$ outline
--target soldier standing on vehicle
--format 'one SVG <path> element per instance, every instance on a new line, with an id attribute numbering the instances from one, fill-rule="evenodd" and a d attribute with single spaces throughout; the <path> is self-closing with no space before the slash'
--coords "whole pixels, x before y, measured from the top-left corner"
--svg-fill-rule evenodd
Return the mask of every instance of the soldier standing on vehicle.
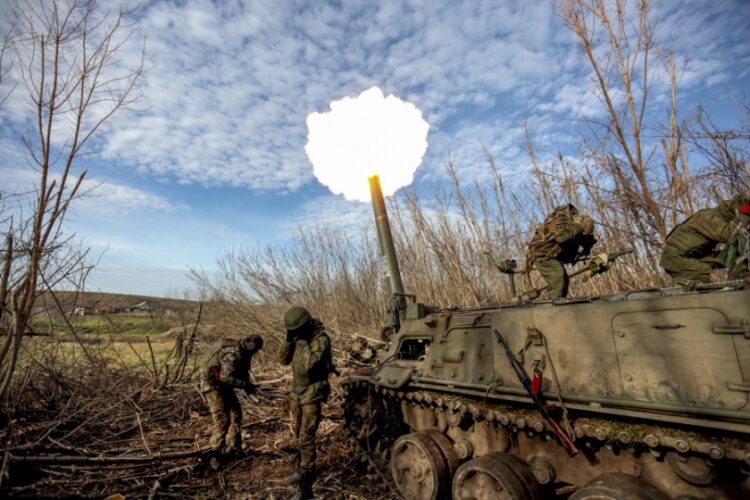
<path id="1" fill-rule="evenodd" d="M 315 435 L 321 418 L 321 404 L 327 400 L 330 393 L 329 375 L 336 370 L 333 365 L 330 341 L 322 323 L 316 319 L 304 308 L 296 306 L 288 310 L 284 318 L 285 327 L 287 331 L 286 340 L 279 349 L 278 358 L 281 364 L 292 364 L 293 378 L 291 392 L 292 428 L 298 443 L 297 467 L 295 473 L 284 480 L 288 484 L 298 484 L 298 491 L 293 498 L 299 500 L 312 498 L 312 487 L 316 473 L 315 469 L 316 451 Z"/>
<path id="2" fill-rule="evenodd" d="M 569 280 L 564 264 L 573 264 L 590 253 L 591 249 L 596 242 L 594 235 L 594 224 L 591 218 L 578 212 L 577 208 L 570 203 L 556 208 L 536 229 L 533 237 L 529 244 L 529 252 L 527 258 L 527 270 L 534 264 L 547 284 L 547 290 L 551 298 L 567 297 Z"/>
<path id="3" fill-rule="evenodd" d="M 211 414 L 213 422 L 213 429 L 210 439 L 210 446 L 219 452 L 227 455 L 241 451 L 241 429 L 242 413 L 240 404 L 234 389 L 240 389 L 249 394 L 255 393 L 257 388 L 251 379 L 251 362 L 253 355 L 263 347 L 263 338 L 257 335 L 252 335 L 241 341 L 226 338 L 222 343 L 222 347 L 209 358 L 203 386 L 205 395 Z"/>
<path id="4" fill-rule="evenodd" d="M 750 193 L 742 193 L 722 202 L 716 207 L 698 211 L 673 229 L 667 237 L 660 261 L 660 264 L 675 282 L 689 288 L 695 284 L 709 282 L 712 270 L 720 268 L 729 268 L 729 279 L 740 279 L 748 276 L 748 258 L 750 258 L 750 238 L 748 230 L 750 226 Z M 722 250 L 717 247 L 721 244 L 725 245 Z"/>

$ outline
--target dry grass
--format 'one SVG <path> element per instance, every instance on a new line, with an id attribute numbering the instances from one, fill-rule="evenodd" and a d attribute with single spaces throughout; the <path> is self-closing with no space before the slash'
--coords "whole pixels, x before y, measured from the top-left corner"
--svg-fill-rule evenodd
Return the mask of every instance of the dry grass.
<path id="1" fill-rule="evenodd" d="M 6 497 L 71 495 L 82 498 L 99 497 L 117 493 L 130 497 L 145 497 L 156 491 L 159 498 L 285 498 L 293 492 L 283 484 L 283 478 L 291 473 L 295 446 L 290 429 L 287 394 L 290 375 L 289 367 L 255 365 L 255 375 L 262 388 L 258 396 L 240 397 L 243 405 L 243 439 L 246 447 L 245 454 L 228 461 L 219 473 L 208 470 L 203 450 L 207 449 L 211 420 L 195 377 L 166 385 L 136 358 L 127 356 L 129 347 L 120 343 L 76 345 L 47 337 L 27 339 L 24 361 L 18 368 L 19 384 L 7 405 L 15 409 L 13 414 L 3 414 L 0 435 L 6 451 L 16 457 L 53 458 L 60 460 L 37 465 L 12 460 L 4 466 L 2 490 Z M 377 477 L 368 474 L 361 457 L 343 428 L 342 403 L 338 379 L 333 378 L 332 397 L 324 407 L 318 438 L 320 476 L 315 486 L 318 495 L 334 499 L 394 498 Z M 191 354 L 193 361 L 205 359 L 216 347 L 215 343 L 199 343 Z M 168 458 L 145 462 L 116 463 L 119 458 L 146 458 L 159 454 Z M 189 454 L 195 451 L 198 455 L 169 459 L 170 454 Z M 168 357 L 170 341 L 164 341 L 162 355 Z M 70 457 L 77 458 L 81 463 L 69 464 Z"/>
<path id="2" fill-rule="evenodd" d="M 618 260 L 611 271 L 584 284 L 574 281 L 570 291 L 573 296 L 596 295 L 669 284 L 658 265 L 662 240 L 626 208 L 612 202 L 611 178 L 604 169 L 588 165 L 572 165 L 560 157 L 547 164 L 533 163 L 530 176 L 506 181 L 489 157 L 487 164 L 488 181 L 465 186 L 451 162 L 445 166 L 452 183 L 450 189 L 436 185 L 429 200 L 407 189 L 388 205 L 406 293 L 415 293 L 421 302 L 442 306 L 473 306 L 511 300 L 507 277 L 499 273 L 483 252 L 491 252 L 496 259 L 515 258 L 524 266 L 526 248 L 535 227 L 555 205 L 571 202 L 595 219 L 598 241 L 593 252 L 633 247 L 635 252 Z M 292 304 L 304 304 L 323 320 L 343 348 L 354 334 L 375 337 L 383 325 L 386 290 L 381 284 L 381 272 L 374 227 L 367 227 L 352 235 L 324 226 L 300 232 L 291 246 L 233 250 L 218 257 L 219 275 L 193 274 L 213 303 L 227 330 L 256 333 L 278 340 L 282 334 L 281 322 L 285 309 Z M 704 172 L 690 179 L 695 209 L 711 206 L 732 192 L 733 186 L 717 172 Z M 530 272 L 531 283 L 517 277 L 519 289 L 543 284 L 535 271 Z"/>

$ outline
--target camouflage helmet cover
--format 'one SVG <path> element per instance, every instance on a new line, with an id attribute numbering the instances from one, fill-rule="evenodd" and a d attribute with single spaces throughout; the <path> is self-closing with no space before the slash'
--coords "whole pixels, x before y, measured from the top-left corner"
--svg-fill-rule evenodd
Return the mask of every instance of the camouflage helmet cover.
<path id="1" fill-rule="evenodd" d="M 591 218 L 586 215 L 580 214 L 575 214 L 573 217 L 573 221 L 577 224 L 581 226 L 583 234 L 589 234 L 587 235 L 593 234 L 594 230 L 594 222 Z"/>
<path id="2" fill-rule="evenodd" d="M 284 318 L 285 327 L 289 331 L 297 330 L 307 324 L 312 318 L 308 310 L 299 306 L 294 306 L 287 311 Z"/>

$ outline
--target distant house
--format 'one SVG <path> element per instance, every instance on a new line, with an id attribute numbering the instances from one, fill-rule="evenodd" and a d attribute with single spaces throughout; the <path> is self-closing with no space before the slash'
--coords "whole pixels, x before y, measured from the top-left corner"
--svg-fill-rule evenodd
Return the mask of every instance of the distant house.
<path id="1" fill-rule="evenodd" d="M 126 308 L 124 308 L 124 312 L 131 313 L 140 313 L 144 314 L 151 313 L 153 310 L 152 306 L 146 302 L 142 302 Z"/>
<path id="2" fill-rule="evenodd" d="M 112 314 L 112 309 L 109 305 L 103 304 L 102 305 L 98 305 L 94 307 L 93 312 L 93 314 L 102 315 Z"/>

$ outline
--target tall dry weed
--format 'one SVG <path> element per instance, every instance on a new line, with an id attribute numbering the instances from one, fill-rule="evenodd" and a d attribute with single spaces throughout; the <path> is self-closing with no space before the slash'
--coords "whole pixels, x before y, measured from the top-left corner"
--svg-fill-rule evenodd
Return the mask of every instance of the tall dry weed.
<path id="1" fill-rule="evenodd" d="M 663 238 L 639 217 L 644 207 L 632 210 L 618 202 L 627 188 L 612 179 L 612 171 L 597 158 L 584 158 L 574 162 L 561 154 L 544 163 L 535 158 L 529 142 L 531 163 L 528 175 L 505 179 L 491 156 L 487 156 L 488 181 L 465 184 L 453 162 L 446 163 L 447 184 L 436 184 L 428 196 L 408 189 L 389 201 L 389 213 L 405 288 L 422 302 L 442 307 L 487 305 L 511 299 L 507 277 L 498 272 L 484 252 L 489 252 L 497 259 L 515 258 L 523 269 L 527 246 L 536 225 L 558 204 L 572 203 L 595 219 L 598 242 L 593 251 L 634 248 L 634 253 L 619 259 L 611 271 L 584 284 L 574 281 L 571 290 L 573 296 L 598 295 L 669 284 L 658 265 Z M 370 222 L 351 235 L 327 224 L 298 232 L 291 245 L 233 250 L 218 257 L 219 274 L 194 272 L 192 276 L 219 309 L 226 330 L 260 334 L 277 341 L 283 336 L 282 320 L 285 309 L 293 304 L 303 304 L 320 317 L 334 334 L 345 340 L 357 334 L 373 338 L 383 325 L 387 295 L 374 226 Z M 718 199 L 729 196 L 736 187 L 720 165 L 712 164 L 683 179 L 688 185 L 678 189 L 668 185 L 653 190 L 661 218 L 680 220 L 688 206 L 696 210 L 715 204 Z M 530 271 L 530 284 L 517 277 L 518 288 L 543 285 L 536 271 Z M 263 355 L 271 356 L 272 348 Z"/>

